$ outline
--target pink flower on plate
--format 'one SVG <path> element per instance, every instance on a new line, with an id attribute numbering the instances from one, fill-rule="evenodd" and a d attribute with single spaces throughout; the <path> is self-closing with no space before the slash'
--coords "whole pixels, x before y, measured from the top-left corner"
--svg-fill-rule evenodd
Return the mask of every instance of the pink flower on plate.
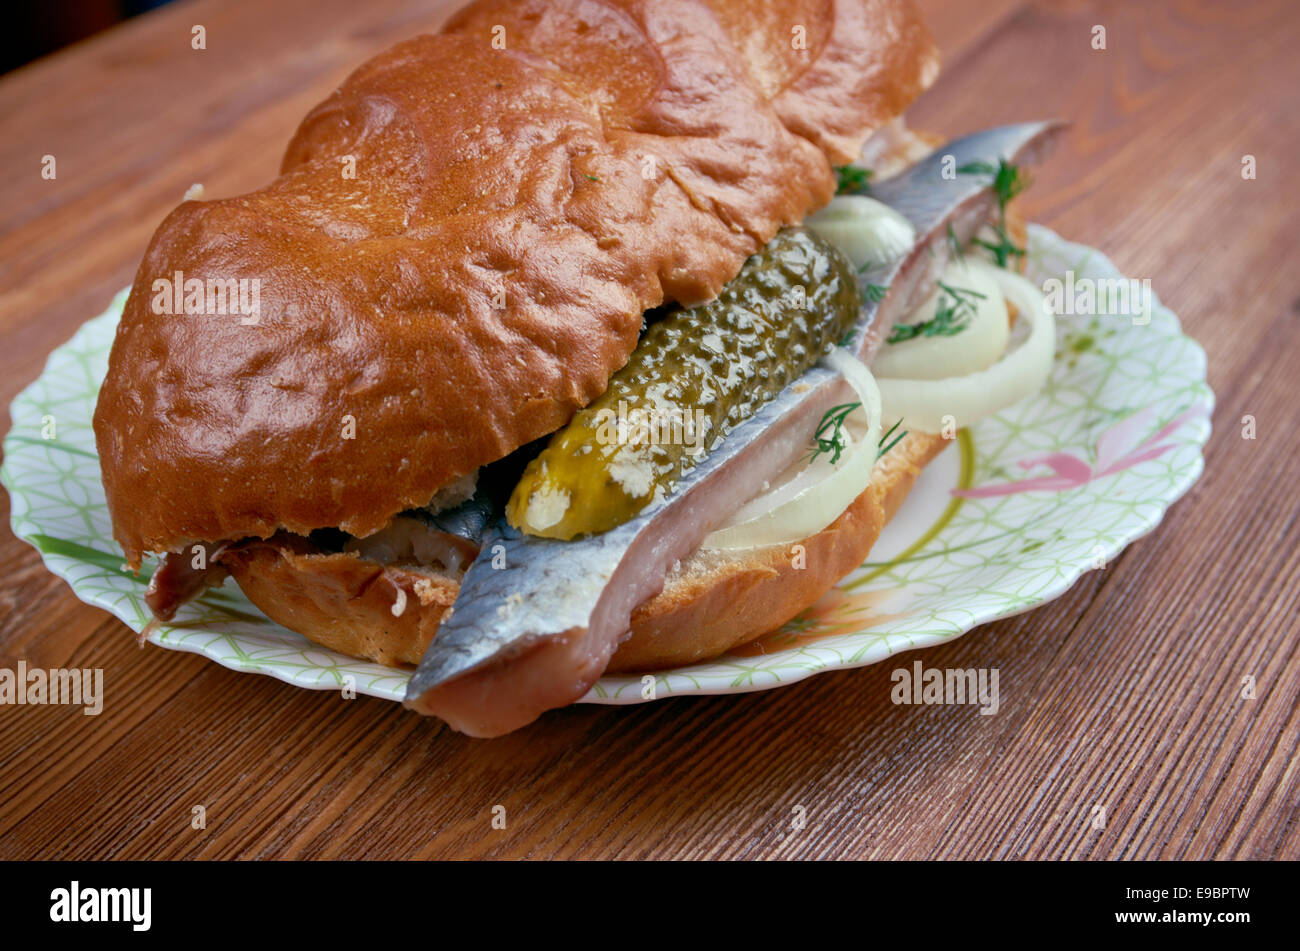
<path id="1" fill-rule="evenodd" d="M 1156 458 L 1173 448 L 1175 444 L 1160 442 L 1191 419 L 1205 412 L 1204 405 L 1196 404 L 1175 417 L 1157 432 L 1134 445 L 1134 441 L 1149 422 L 1155 411 L 1153 407 L 1148 407 L 1117 423 L 1101 436 L 1096 447 L 1096 463 L 1091 465 L 1083 459 L 1066 452 L 1039 453 L 1019 460 L 1018 465 L 1026 471 L 1042 464 L 1051 469 L 1056 475 L 1036 477 L 1014 482 L 989 485 L 963 490 L 952 490 L 952 495 L 969 498 L 987 498 L 1036 491 L 1065 491 L 1081 487 L 1092 481 Z"/>

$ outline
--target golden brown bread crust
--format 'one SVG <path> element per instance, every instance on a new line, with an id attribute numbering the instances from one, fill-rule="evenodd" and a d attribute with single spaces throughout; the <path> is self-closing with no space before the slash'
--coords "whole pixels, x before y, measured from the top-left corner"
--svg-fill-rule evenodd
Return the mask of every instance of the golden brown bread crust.
<path id="1" fill-rule="evenodd" d="M 664 590 L 634 612 L 630 637 L 620 646 L 607 669 L 611 672 L 663 668 L 707 659 L 768 633 L 806 608 L 864 560 L 885 522 L 895 514 L 922 468 L 949 444 L 939 437 L 911 433 L 878 462 L 871 484 L 833 524 L 803 541 L 804 556 L 796 561 L 791 547 L 772 547 L 739 554 L 697 552 L 667 579 Z M 304 539 L 284 535 L 237 548 L 220 558 L 250 599 L 273 620 L 341 653 L 393 666 L 417 664 L 458 590 L 458 578 L 404 566 L 383 567 L 350 554 L 313 554 Z M 393 614 L 393 605 L 405 598 L 399 617 Z"/>
<path id="2" fill-rule="evenodd" d="M 849 160 L 869 133 L 900 112 L 935 75 L 935 50 L 909 0 L 653 0 L 516 0 L 475 4 L 454 17 L 443 34 L 412 39 L 367 62 L 306 118 L 288 147 L 281 176 L 262 190 L 221 201 L 184 201 L 159 227 L 141 264 L 121 321 L 94 419 L 113 531 L 133 567 L 145 551 L 176 551 L 191 544 L 336 527 L 360 536 L 379 530 L 399 511 L 426 503 L 442 485 L 555 429 L 598 394 L 635 346 L 643 312 L 667 299 L 692 303 L 712 296 L 775 231 L 830 199 L 833 163 Z M 156 314 L 158 280 L 260 281 L 256 323 L 230 316 Z"/>
<path id="3" fill-rule="evenodd" d="M 324 553 L 301 537 L 281 532 L 270 539 L 240 546 L 221 556 L 221 563 L 228 568 L 250 600 L 272 619 L 322 645 L 345 654 L 391 666 L 416 665 L 458 592 L 458 581 L 414 566 L 382 566 L 350 553 Z M 404 606 L 394 615 L 394 607 L 404 600 Z"/>

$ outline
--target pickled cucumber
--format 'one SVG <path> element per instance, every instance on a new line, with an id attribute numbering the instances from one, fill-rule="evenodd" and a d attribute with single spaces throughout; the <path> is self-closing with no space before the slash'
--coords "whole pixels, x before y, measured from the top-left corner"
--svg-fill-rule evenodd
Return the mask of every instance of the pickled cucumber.
<path id="1" fill-rule="evenodd" d="M 857 319 L 860 300 L 854 271 L 839 251 L 804 227 L 781 230 L 712 301 L 693 308 L 677 309 L 650 326 L 626 365 L 612 376 L 607 391 L 553 435 L 545 449 L 527 466 L 507 505 L 507 521 L 524 533 L 562 539 L 605 531 L 630 519 L 657 497 L 670 491 L 683 471 L 702 459 L 730 430 L 757 411 L 835 345 Z"/>

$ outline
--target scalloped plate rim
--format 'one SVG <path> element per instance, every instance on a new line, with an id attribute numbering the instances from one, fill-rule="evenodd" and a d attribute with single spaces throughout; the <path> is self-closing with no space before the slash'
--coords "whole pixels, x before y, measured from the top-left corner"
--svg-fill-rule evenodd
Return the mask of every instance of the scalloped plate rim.
<path id="1" fill-rule="evenodd" d="M 904 653 L 947 642 L 985 624 L 1025 613 L 1062 596 L 1093 568 L 1089 561 L 1069 562 L 1069 570 L 1027 603 L 1004 610 L 967 611 L 967 620 L 946 619 L 953 629 L 947 633 L 882 633 L 876 643 L 857 650 L 856 660 L 833 662 L 811 657 L 806 664 L 777 671 L 760 669 L 757 662 L 805 652 L 802 646 L 756 657 L 756 668 L 769 680 L 713 686 L 673 684 L 711 661 L 654 673 L 657 698 L 730 695 L 787 687 L 820 673 L 864 667 Z M 47 571 L 63 580 L 78 599 L 113 615 L 134 631 L 138 622 L 102 592 L 79 590 L 71 569 L 84 562 L 42 548 L 33 536 L 43 533 L 22 527 L 21 521 L 30 521 L 28 499 L 15 492 L 15 449 L 23 443 L 11 439 L 18 422 L 17 410 L 24 404 L 38 405 L 37 392 L 60 354 L 113 315 L 118 293 L 107 311 L 81 324 L 73 334 L 49 354 L 39 375 L 16 395 L 9 408 L 11 426 L 4 439 L 4 461 L 0 468 L 0 480 L 12 498 L 10 524 L 13 534 L 36 549 Z M 1106 546 L 1105 562 L 1109 563 L 1133 543 L 1157 530 L 1171 506 L 1185 495 L 1204 473 L 1204 447 L 1210 435 L 1215 396 L 1206 379 L 1207 359 L 1203 348 L 1183 331 L 1178 316 L 1153 297 L 1152 309 L 1160 308 L 1173 322 L 1173 330 L 1192 346 L 1205 413 L 1204 430 L 1196 440 L 1195 462 L 1182 471 L 1158 500 L 1158 509 L 1145 519 L 1133 521 Z M 341 683 L 299 679 L 291 669 L 245 661 L 212 650 L 209 642 L 166 641 L 155 632 L 148 640 L 165 649 L 201 655 L 233 670 L 265 675 L 292 686 L 321 691 L 339 691 Z M 637 691 L 622 692 L 633 684 L 641 684 L 641 675 L 612 675 L 601 679 L 579 703 L 619 706 L 650 702 Z M 1030 225 L 1032 239 L 1093 255 L 1098 264 L 1118 275 L 1123 275 L 1102 251 L 1066 240 L 1042 225 Z M 387 679 L 404 682 L 410 671 L 380 667 L 371 678 L 371 685 Z M 334 657 L 349 665 L 366 664 L 305 640 L 303 649 Z M 400 696 L 357 685 L 357 693 L 400 702 Z M 827 649 L 841 638 L 860 637 L 869 627 L 839 635 L 817 646 Z M 238 636 L 212 631 L 213 639 L 224 639 Z"/>

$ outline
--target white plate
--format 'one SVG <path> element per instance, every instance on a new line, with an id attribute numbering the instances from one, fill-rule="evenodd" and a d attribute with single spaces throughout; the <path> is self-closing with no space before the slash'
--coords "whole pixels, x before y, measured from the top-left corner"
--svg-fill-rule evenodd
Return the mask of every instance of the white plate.
<path id="1" fill-rule="evenodd" d="M 925 470 L 898 517 L 887 527 L 868 561 L 783 629 L 720 659 L 659 673 L 653 696 L 742 692 L 791 683 L 818 672 L 875 663 L 898 651 L 940 643 L 991 620 L 1027 610 L 1061 595 L 1084 572 L 1100 566 L 1158 524 L 1166 510 L 1200 475 L 1214 397 L 1205 381 L 1206 359 L 1199 345 L 1181 333 L 1177 317 L 1152 297 L 1149 315 L 1058 316 L 1058 356 L 1044 392 L 976 425 Z M 138 579 L 125 571 L 120 551 L 112 539 L 90 421 L 125 294 L 51 355 L 42 376 L 15 399 L 0 478 L 11 493 L 13 532 L 39 549 L 49 570 L 68 581 L 78 598 L 112 612 L 138 633 L 150 618 L 143 599 L 147 570 Z M 233 669 L 268 674 L 301 687 L 337 689 L 348 683 L 361 693 L 400 701 L 409 674 L 319 648 L 266 618 L 230 582 L 182 609 L 175 621 L 151 632 L 150 641 L 170 649 L 197 652 Z M 1030 279 L 1112 280 L 1122 277 L 1101 252 L 1065 241 L 1043 227 L 1030 227 Z M 644 700 L 639 676 L 606 676 L 583 698 L 590 703 L 635 703 Z"/>

